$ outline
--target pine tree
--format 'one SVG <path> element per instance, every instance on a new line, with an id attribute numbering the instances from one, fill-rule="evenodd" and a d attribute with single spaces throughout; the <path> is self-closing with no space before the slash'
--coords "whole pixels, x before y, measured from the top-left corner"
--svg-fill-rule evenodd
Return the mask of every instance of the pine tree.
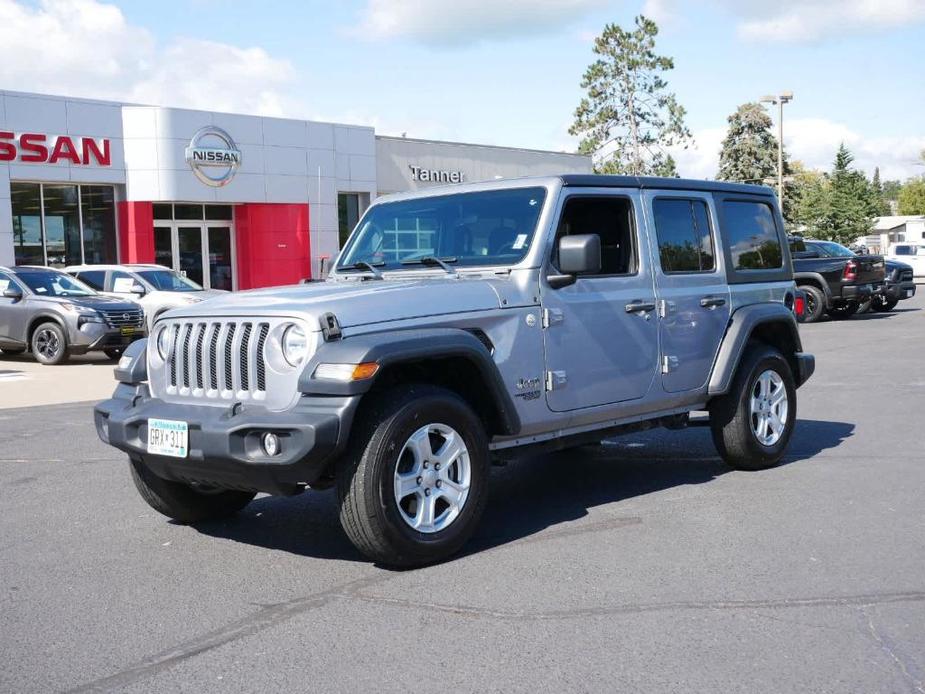
<path id="1" fill-rule="evenodd" d="M 890 214 L 890 205 L 885 196 L 884 188 L 881 182 L 879 167 L 875 167 L 874 173 L 870 185 L 870 190 L 872 205 L 872 216 L 882 216 Z"/>
<path id="2" fill-rule="evenodd" d="M 720 163 L 717 179 L 720 180 L 769 185 L 773 185 L 777 179 L 777 140 L 772 133 L 772 120 L 765 110 L 760 104 L 752 102 L 739 106 L 736 112 L 728 117 L 728 129 L 720 154 Z"/>
<path id="3" fill-rule="evenodd" d="M 586 70 L 580 85 L 586 92 L 575 112 L 575 119 L 569 133 L 581 137 L 579 152 L 593 156 L 596 172 L 646 175 L 675 170 L 674 161 L 667 152 L 667 148 L 678 145 L 686 147 L 693 141 L 684 123 L 685 110 L 677 101 L 662 75 L 675 67 L 672 58 L 655 54 L 655 40 L 658 30 L 656 23 L 641 15 L 635 18 L 635 30 L 627 31 L 615 24 L 606 25 L 602 34 L 596 39 L 593 51 L 598 57 Z"/>

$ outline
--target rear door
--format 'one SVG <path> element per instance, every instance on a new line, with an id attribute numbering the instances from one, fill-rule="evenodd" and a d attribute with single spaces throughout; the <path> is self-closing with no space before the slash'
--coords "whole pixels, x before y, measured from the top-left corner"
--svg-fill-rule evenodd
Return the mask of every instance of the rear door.
<path id="1" fill-rule="evenodd" d="M 562 235 L 599 234 L 602 242 L 602 265 L 600 274 L 579 276 L 573 285 L 555 289 L 544 285 L 542 293 L 547 374 L 547 403 L 551 410 L 561 412 L 643 398 L 656 378 L 658 360 L 657 323 L 654 319 L 655 295 L 647 248 L 641 244 L 637 221 L 643 218 L 638 190 L 598 189 L 569 189 L 559 202 L 557 233 L 550 264 L 557 272 L 556 244 Z"/>
<path id="2" fill-rule="evenodd" d="M 730 295 L 716 232 L 718 225 L 712 196 L 708 193 L 651 190 L 644 193 L 646 212 L 650 222 L 649 242 L 655 270 L 654 274 L 658 301 L 661 382 L 664 390 L 673 393 L 699 389 L 707 383 L 714 360 L 728 323 L 730 312 Z"/>

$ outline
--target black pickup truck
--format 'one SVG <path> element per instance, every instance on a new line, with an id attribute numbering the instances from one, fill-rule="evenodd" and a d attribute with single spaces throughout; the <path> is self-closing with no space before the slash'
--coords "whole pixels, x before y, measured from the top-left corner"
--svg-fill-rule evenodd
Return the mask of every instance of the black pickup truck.
<path id="1" fill-rule="evenodd" d="M 885 265 L 883 257 L 878 255 L 858 255 L 841 245 L 833 242 L 804 239 L 794 235 L 789 239 L 794 272 L 794 281 L 805 294 L 806 304 L 803 322 L 817 322 L 825 312 L 834 318 L 847 318 L 855 314 L 862 303 L 884 291 Z"/>

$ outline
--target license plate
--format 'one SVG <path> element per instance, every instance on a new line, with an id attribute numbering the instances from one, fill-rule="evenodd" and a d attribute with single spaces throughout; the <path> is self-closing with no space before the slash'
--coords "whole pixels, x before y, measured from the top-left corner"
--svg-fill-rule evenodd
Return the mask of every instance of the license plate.
<path id="1" fill-rule="evenodd" d="M 125 326 L 121 328 L 121 334 L 124 336 L 131 336 L 135 334 L 135 328 L 131 326 Z"/>
<path id="2" fill-rule="evenodd" d="M 147 451 L 152 454 L 182 458 L 188 457 L 188 422 L 148 418 L 148 432 Z"/>

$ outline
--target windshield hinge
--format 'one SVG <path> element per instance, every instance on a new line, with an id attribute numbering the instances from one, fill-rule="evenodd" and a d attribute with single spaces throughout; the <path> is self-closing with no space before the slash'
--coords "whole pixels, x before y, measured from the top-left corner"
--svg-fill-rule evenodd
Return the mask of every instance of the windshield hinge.
<path id="1" fill-rule="evenodd" d="M 323 314 L 320 318 L 320 323 L 323 336 L 326 341 L 337 340 L 341 338 L 341 328 L 335 314 L 330 312 Z"/>

